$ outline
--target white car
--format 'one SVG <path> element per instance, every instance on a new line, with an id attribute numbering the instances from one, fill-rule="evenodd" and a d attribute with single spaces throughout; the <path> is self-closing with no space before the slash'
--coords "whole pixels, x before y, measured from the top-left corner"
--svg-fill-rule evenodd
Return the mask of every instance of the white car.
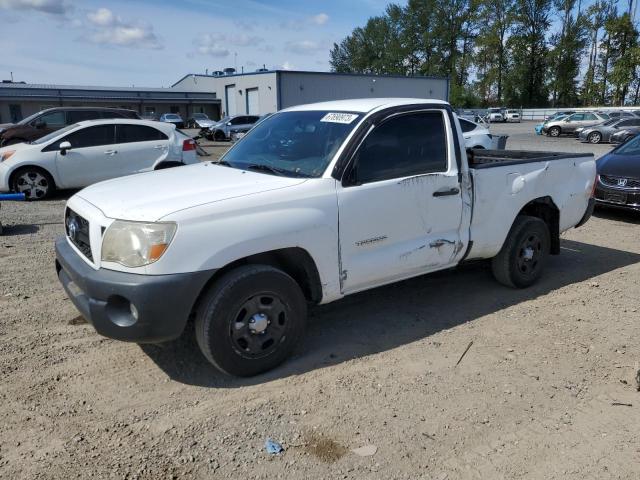
<path id="1" fill-rule="evenodd" d="M 481 125 L 459 117 L 459 119 L 461 129 L 465 142 L 466 149 L 486 149 L 490 150 L 495 149 L 499 149 L 499 136 L 494 136 L 490 133 L 489 129 Z"/>
<path id="2" fill-rule="evenodd" d="M 508 122 L 515 122 L 520 123 L 521 119 L 520 112 L 517 110 L 511 109 L 509 109 L 505 111 L 505 121 Z"/>
<path id="3" fill-rule="evenodd" d="M 592 194 L 597 172 L 593 154 L 517 151 L 465 150 L 459 122 L 448 103 L 439 100 L 366 98 L 297 106 L 278 112 L 256 125 L 216 163 L 207 162 L 178 169 L 134 176 L 89 186 L 69 199 L 65 213 L 65 236 L 56 241 L 56 272 L 71 301 L 100 334 L 116 339 L 138 342 L 160 342 L 178 338 L 189 324 L 206 359 L 226 373 L 245 376 L 264 372 L 285 360 L 303 335 L 308 304 L 325 304 L 355 293 L 419 275 L 451 268 L 466 260 L 490 259 L 496 280 L 510 287 L 525 288 L 538 281 L 550 254 L 561 254 L 560 233 L 587 221 L 595 204 Z M 447 302 L 440 292 L 431 292 L 434 301 Z"/>
<path id="4" fill-rule="evenodd" d="M 198 163 L 195 141 L 177 130 L 173 124 L 152 121 L 119 119 L 105 119 L 79 122 L 56 131 L 29 143 L 23 143 L 0 148 L 0 192 L 14 191 L 24 193 L 28 200 L 39 200 L 49 197 L 56 188 L 80 188 L 105 180 L 132 174 L 187 164 Z"/>
<path id="5" fill-rule="evenodd" d="M 503 122 L 506 120 L 505 119 L 502 108 L 489 108 L 488 111 L 488 118 L 489 122 Z"/>

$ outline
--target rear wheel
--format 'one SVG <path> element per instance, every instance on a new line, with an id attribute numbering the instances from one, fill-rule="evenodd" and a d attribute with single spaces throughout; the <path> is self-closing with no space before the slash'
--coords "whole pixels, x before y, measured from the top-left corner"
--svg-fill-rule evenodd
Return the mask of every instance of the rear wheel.
<path id="1" fill-rule="evenodd" d="M 492 268 L 495 278 L 503 285 L 516 288 L 525 288 L 535 283 L 541 275 L 550 250 L 550 234 L 546 223 L 537 217 L 525 216 L 518 216 L 515 221 L 500 252 L 492 260 Z"/>
<path id="2" fill-rule="evenodd" d="M 548 131 L 549 136 L 554 137 L 559 137 L 561 133 L 561 131 L 560 127 L 554 126 L 555 127 L 551 127 Z"/>
<path id="3" fill-rule="evenodd" d="M 53 179 L 49 173 L 42 169 L 35 167 L 25 167 L 18 170 L 12 175 L 11 184 L 12 190 L 19 193 L 24 193 L 27 200 L 41 200 L 51 196 L 55 189 L 55 185 Z"/>
<path id="4" fill-rule="evenodd" d="M 213 138 L 216 141 L 222 141 L 226 140 L 226 136 L 225 136 L 224 132 L 218 130 L 214 133 Z"/>
<path id="5" fill-rule="evenodd" d="M 302 335 L 306 321 L 306 300 L 298 284 L 285 272 L 266 265 L 246 265 L 230 271 L 212 285 L 201 300 L 196 312 L 196 339 L 205 357 L 220 370 L 230 375 L 251 376 L 270 370 L 284 361 L 290 354 Z"/>
<path id="6" fill-rule="evenodd" d="M 588 135 L 587 139 L 589 143 L 596 144 L 600 143 L 602 139 L 602 137 L 601 133 L 597 132 L 593 132 Z"/>

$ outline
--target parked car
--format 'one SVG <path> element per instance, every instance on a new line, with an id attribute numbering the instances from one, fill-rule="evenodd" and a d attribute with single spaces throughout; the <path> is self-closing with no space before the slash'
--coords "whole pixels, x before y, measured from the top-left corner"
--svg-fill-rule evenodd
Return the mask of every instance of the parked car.
<path id="1" fill-rule="evenodd" d="M 132 110 L 95 107 L 58 107 L 41 111 L 30 116 L 15 124 L 3 124 L 0 136 L 0 146 L 6 146 L 35 140 L 61 128 L 81 121 L 108 118 L 119 118 L 140 119 L 138 113 Z"/>
<path id="2" fill-rule="evenodd" d="M 583 142 L 588 142 L 593 144 L 602 143 L 608 143 L 610 140 L 612 135 L 622 129 L 629 127 L 640 127 L 640 117 L 628 117 L 611 119 L 598 125 L 591 127 L 585 127 L 579 134 L 579 139 Z"/>
<path id="3" fill-rule="evenodd" d="M 184 128 L 184 122 L 182 118 L 179 114 L 171 113 L 165 113 L 160 116 L 159 121 L 161 122 L 170 123 L 176 126 L 176 128 Z"/>
<path id="4" fill-rule="evenodd" d="M 544 122 L 537 124 L 534 128 L 536 134 L 538 135 L 542 135 L 543 134 L 543 130 L 544 126 L 551 120 L 545 120 Z M 569 115 L 565 115 L 561 114 L 562 115 L 555 116 L 554 120 L 561 120 L 565 118 Z"/>
<path id="5" fill-rule="evenodd" d="M 200 135 L 204 136 L 210 140 L 222 141 L 230 139 L 232 134 L 241 132 L 246 133 L 255 123 L 259 121 L 260 116 L 254 115 L 238 115 L 231 117 L 225 117 L 215 124 L 205 129 L 201 130 Z"/>
<path id="6" fill-rule="evenodd" d="M 521 118 L 520 111 L 518 110 L 511 109 L 507 109 L 504 114 L 505 116 L 505 122 L 515 122 L 519 123 L 521 122 Z"/>
<path id="7" fill-rule="evenodd" d="M 459 122 L 465 143 L 466 149 L 487 149 L 491 150 L 500 149 L 504 149 L 506 145 L 506 137 L 495 136 L 491 134 L 488 128 L 474 122 L 469 121 L 465 119 L 459 118 Z"/>
<path id="8" fill-rule="evenodd" d="M 543 133 L 553 137 L 557 137 L 564 134 L 573 134 L 576 128 L 583 127 L 592 126 L 602 122 L 608 119 L 608 115 L 594 112 L 577 112 L 561 119 L 557 119 L 545 122 L 542 129 Z"/>
<path id="9" fill-rule="evenodd" d="M 598 205 L 608 206 L 630 210 L 640 211 L 640 136 L 636 136 L 625 143 L 617 147 L 599 159 L 597 163 L 598 180 L 596 185 L 595 196 Z"/>
<path id="10" fill-rule="evenodd" d="M 640 133 L 640 127 L 627 127 L 622 129 L 611 135 L 611 140 L 610 138 L 611 143 L 618 144 L 624 143 L 633 138 Z"/>
<path id="11" fill-rule="evenodd" d="M 204 113 L 194 113 L 187 121 L 187 128 L 207 128 L 217 123 L 216 121 L 212 120 Z"/>
<path id="12" fill-rule="evenodd" d="M 474 150 L 467 154 L 459 124 L 448 103 L 439 100 L 367 98 L 297 106 L 273 114 L 228 150 L 218 164 L 208 162 L 165 172 L 129 177 L 88 187 L 69 199 L 66 206 L 67 236 L 56 241 L 56 271 L 72 302 L 100 334 L 117 339 L 138 342 L 159 342 L 179 337 L 192 317 L 198 345 L 210 363 L 228 374 L 250 376 L 269 370 L 284 361 L 299 342 L 305 328 L 307 304 L 327 304 L 351 294 L 423 274 L 448 269 L 466 260 L 491 259 L 495 278 L 511 288 L 527 288 L 539 279 L 550 254 L 560 254 L 560 233 L 584 223 L 592 213 L 595 164 L 592 154 Z"/>
<path id="13" fill-rule="evenodd" d="M 505 116 L 502 108 L 489 108 L 488 111 L 488 121 L 492 123 L 497 122 L 504 122 L 505 120 Z"/>
<path id="14" fill-rule="evenodd" d="M 105 119 L 103 120 L 83 121 L 63 128 L 31 142 L 0 148 L 0 192 L 12 191 L 24 193 L 29 200 L 40 200 L 49 197 L 56 188 L 80 188 L 100 181 L 131 174 L 194 163 L 198 163 L 196 155 L 196 145 L 194 140 L 177 131 L 173 125 L 141 120 Z M 119 199 L 115 197 L 111 200 L 117 203 Z"/>
<path id="15" fill-rule="evenodd" d="M 605 113 L 611 118 L 619 119 L 624 118 L 635 118 L 639 116 L 636 113 L 628 111 L 613 110 L 611 111 L 606 111 L 601 113 Z"/>

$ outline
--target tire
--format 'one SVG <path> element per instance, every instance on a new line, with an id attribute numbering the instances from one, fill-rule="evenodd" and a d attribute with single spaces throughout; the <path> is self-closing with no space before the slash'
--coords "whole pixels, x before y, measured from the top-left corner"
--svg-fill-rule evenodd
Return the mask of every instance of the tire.
<path id="1" fill-rule="evenodd" d="M 10 183 L 12 191 L 25 194 L 27 200 L 42 200 L 50 197 L 55 190 L 55 184 L 53 179 L 47 171 L 37 167 L 25 167 L 19 169 L 12 174 Z"/>
<path id="2" fill-rule="evenodd" d="M 549 136 L 554 137 L 559 137 L 561 133 L 561 131 L 560 127 L 554 126 L 550 128 L 549 127 L 548 134 Z"/>
<path id="3" fill-rule="evenodd" d="M 219 131 L 214 132 L 213 136 L 213 140 L 216 141 L 224 141 L 226 140 L 226 136 L 223 131 L 217 130 Z"/>
<path id="4" fill-rule="evenodd" d="M 546 223 L 537 217 L 525 216 L 518 216 L 515 221 L 500 252 L 492 260 L 492 267 L 493 275 L 499 283 L 512 288 L 525 288 L 534 284 L 541 275 L 547 260 L 550 248 L 550 234 Z"/>
<path id="5" fill-rule="evenodd" d="M 230 271 L 217 281 L 206 291 L 197 308 L 195 324 L 197 342 L 204 356 L 217 368 L 226 374 L 245 377 L 256 375 L 274 368 L 288 358 L 304 332 L 307 313 L 306 300 L 298 284 L 288 275 L 282 271 L 266 265 L 246 265 Z"/>
<path id="6" fill-rule="evenodd" d="M 589 143 L 593 144 L 597 144 L 601 142 L 602 138 L 602 136 L 600 132 L 593 132 L 588 135 L 587 140 Z"/>

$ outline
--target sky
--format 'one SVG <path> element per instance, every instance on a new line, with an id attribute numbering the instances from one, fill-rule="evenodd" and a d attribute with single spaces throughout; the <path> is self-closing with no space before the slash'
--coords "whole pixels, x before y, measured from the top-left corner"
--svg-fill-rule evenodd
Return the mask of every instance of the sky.
<path id="1" fill-rule="evenodd" d="M 290 0 L 144 0 L 116 1 L 94 0 L 0 0 L 0 46 L 0 79 L 12 79 L 32 83 L 79 85 L 169 87 L 187 73 L 203 73 L 230 67 L 252 71 L 262 67 L 283 69 L 329 71 L 329 52 L 334 42 L 338 42 L 370 17 L 384 12 L 388 0 L 336 0 L 312 1 Z"/>

